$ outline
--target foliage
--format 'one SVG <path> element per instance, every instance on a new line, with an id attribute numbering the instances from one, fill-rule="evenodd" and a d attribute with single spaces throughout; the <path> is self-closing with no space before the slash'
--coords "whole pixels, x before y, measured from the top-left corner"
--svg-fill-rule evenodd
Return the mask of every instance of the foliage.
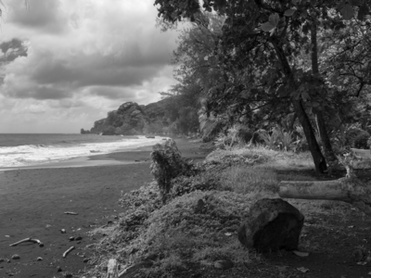
<path id="1" fill-rule="evenodd" d="M 203 1 L 201 6 L 198 0 L 188 2 L 156 0 L 160 18 L 172 24 L 187 18 L 194 24 L 190 32 L 199 35 L 197 40 L 186 39 L 185 66 L 181 72 L 184 80 L 196 80 L 196 84 L 200 84 L 206 94 L 207 102 L 205 106 L 209 112 L 227 115 L 231 123 L 241 123 L 252 129 L 270 129 L 269 123 L 278 124 L 285 115 L 295 112 L 303 128 L 317 171 L 324 171 L 325 162 L 317 141 L 311 119 L 314 114 L 318 115 L 318 130 L 325 148 L 329 150 L 329 133 L 334 134 L 333 127 L 325 128 L 324 112 L 335 115 L 342 99 L 338 96 L 345 94 L 349 99 L 355 89 L 358 97 L 361 91 L 368 91 L 370 63 L 368 40 L 370 36 L 370 1 L 322 1 L 316 0 L 276 1 Z M 208 13 L 214 11 L 220 18 L 220 28 L 213 29 Z M 345 92 L 343 84 L 352 90 Z M 318 58 L 318 45 L 321 53 L 326 51 Z M 290 141 L 290 136 L 285 138 L 286 142 Z M 186 83 L 182 82 L 181 86 L 185 87 Z"/>

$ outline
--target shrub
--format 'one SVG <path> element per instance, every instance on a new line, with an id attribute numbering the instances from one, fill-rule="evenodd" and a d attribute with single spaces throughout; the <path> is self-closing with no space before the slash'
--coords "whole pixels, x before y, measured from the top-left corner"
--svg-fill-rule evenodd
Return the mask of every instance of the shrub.
<path id="1" fill-rule="evenodd" d="M 359 128 L 354 127 L 349 129 L 348 129 L 345 134 L 345 145 L 350 147 L 367 149 L 368 147 L 368 141 L 370 137 L 369 133 Z"/>

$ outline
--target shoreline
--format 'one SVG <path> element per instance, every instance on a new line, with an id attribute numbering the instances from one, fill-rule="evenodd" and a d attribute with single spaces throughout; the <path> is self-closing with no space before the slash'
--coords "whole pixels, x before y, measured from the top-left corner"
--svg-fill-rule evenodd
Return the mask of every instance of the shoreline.
<path id="1" fill-rule="evenodd" d="M 153 179 L 150 172 L 150 153 L 152 146 L 137 149 L 137 150 L 90 156 L 80 160 L 44 168 L 24 168 L 2 171 L 0 175 L 0 246 L 0 258 L 4 259 L 0 264 L 0 277 L 7 277 L 11 275 L 18 277 L 63 277 L 66 272 L 75 273 L 85 268 L 90 253 L 86 246 L 96 242 L 98 238 L 89 237 L 87 233 L 94 228 L 108 223 L 115 220 L 119 213 L 123 211 L 118 205 L 118 201 L 124 193 L 140 187 Z M 184 140 L 176 140 L 179 149 L 183 157 L 196 160 L 204 159 L 206 152 L 200 149 L 199 142 Z M 40 239 L 44 244 L 44 248 L 32 243 L 25 243 L 12 247 L 8 245 L 28 237 Z M 74 250 L 64 259 L 61 255 L 71 246 L 75 246 Z M 70 241 L 69 237 L 83 237 L 78 241 Z M 66 215 L 67 211 L 77 212 L 77 215 Z M 10 259 L 14 254 L 18 254 L 20 259 Z M 66 234 L 62 233 L 60 229 L 66 229 Z M 38 261 L 39 256 L 42 260 Z"/>
<path id="2" fill-rule="evenodd" d="M 95 153 L 84 156 L 70 158 L 63 160 L 32 165 L 13 167 L 0 167 L 0 173 L 8 171 L 24 170 L 43 169 L 73 168 L 80 167 L 87 167 L 119 165 L 135 164 L 150 161 L 150 153 L 152 150 L 153 145 L 147 145 L 143 146 L 127 149 L 117 150 L 113 152 L 100 154 Z M 177 144 L 182 153 L 181 147 L 185 153 L 195 160 L 203 156 L 197 152 L 190 152 L 185 145 L 192 144 L 200 144 L 200 139 L 192 140 L 178 138 L 177 140 L 172 138 Z M 165 141 L 164 140 L 159 142 L 161 143 Z"/>

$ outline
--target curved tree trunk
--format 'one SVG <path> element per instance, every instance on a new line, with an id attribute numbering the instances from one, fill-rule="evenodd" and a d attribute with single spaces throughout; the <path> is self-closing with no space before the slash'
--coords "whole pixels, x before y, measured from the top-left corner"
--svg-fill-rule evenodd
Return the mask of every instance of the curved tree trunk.
<path id="1" fill-rule="evenodd" d="M 306 113 L 302 104 L 301 100 L 295 100 L 291 103 L 293 103 L 296 114 L 303 128 L 306 137 L 310 152 L 311 152 L 316 170 L 318 173 L 322 173 L 326 172 L 327 168 L 326 160 L 321 151 L 317 141 L 315 137 L 313 128 L 307 114 Z"/>
<path id="2" fill-rule="evenodd" d="M 293 97 L 292 102 L 296 114 L 303 128 L 307 141 L 308 145 L 314 161 L 315 169 L 318 173 L 322 173 L 326 172 L 327 168 L 326 160 L 321 151 L 315 136 L 311 123 L 302 103 L 301 99 Z M 298 87 L 294 79 L 293 75 L 292 70 L 288 62 L 282 47 L 277 41 L 272 41 L 275 51 L 281 63 L 282 68 L 285 75 L 294 93 Z"/>
<path id="3" fill-rule="evenodd" d="M 329 164 L 337 164 L 338 160 L 334 153 L 326 127 L 326 125 L 323 117 L 323 113 L 319 110 L 315 111 L 316 118 L 316 122 L 318 129 L 319 134 L 324 148 L 325 154 Z M 311 41 L 312 45 L 311 54 L 312 70 L 313 74 L 317 76 L 319 75 L 318 58 L 317 34 L 317 26 L 314 20 L 311 25 Z"/>

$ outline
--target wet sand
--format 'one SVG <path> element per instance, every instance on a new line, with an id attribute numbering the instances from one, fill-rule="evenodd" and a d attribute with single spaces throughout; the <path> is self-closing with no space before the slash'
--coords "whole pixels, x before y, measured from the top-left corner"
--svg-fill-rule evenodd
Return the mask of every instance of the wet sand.
<path id="1" fill-rule="evenodd" d="M 8 171 L 0 171 L 0 277 L 65 277 L 65 272 L 76 273 L 86 267 L 86 259 L 90 255 L 84 247 L 95 242 L 96 238 L 90 238 L 87 232 L 95 227 L 103 225 L 110 221 L 115 221 L 115 217 L 123 210 L 118 206 L 118 201 L 123 193 L 135 189 L 152 180 L 149 168 L 151 147 L 146 147 L 135 151 L 123 152 L 92 156 L 49 165 L 44 168 L 27 168 Z M 183 140 L 176 140 L 183 157 L 199 160 L 203 159 L 208 151 L 199 148 L 200 143 Z M 12 248 L 8 245 L 27 237 L 40 239 L 44 244 L 43 248 L 34 243 L 23 243 Z M 72 246 L 76 247 L 63 259 L 63 252 Z M 78 241 L 69 241 L 70 237 L 83 237 Z M 13 254 L 18 254 L 20 259 L 12 259 Z M 77 215 L 64 214 L 69 211 L 77 213 Z M 62 233 L 60 229 L 65 229 L 67 233 Z M 43 259 L 38 262 L 38 256 Z"/>

